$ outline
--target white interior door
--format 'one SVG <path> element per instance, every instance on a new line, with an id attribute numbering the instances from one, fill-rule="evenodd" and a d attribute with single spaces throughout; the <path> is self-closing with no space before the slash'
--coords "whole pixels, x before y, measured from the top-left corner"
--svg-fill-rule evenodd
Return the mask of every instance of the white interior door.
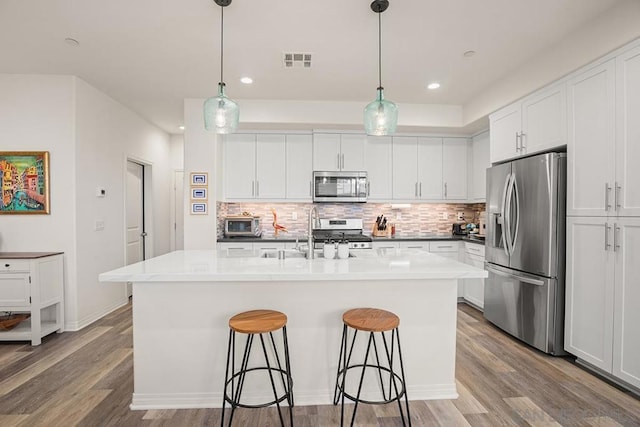
<path id="1" fill-rule="evenodd" d="M 127 265 L 142 261 L 145 255 L 144 244 L 145 231 L 144 226 L 144 166 L 131 161 L 127 161 L 126 188 L 126 263 Z M 127 295 L 131 297 L 131 284 L 127 284 Z"/>

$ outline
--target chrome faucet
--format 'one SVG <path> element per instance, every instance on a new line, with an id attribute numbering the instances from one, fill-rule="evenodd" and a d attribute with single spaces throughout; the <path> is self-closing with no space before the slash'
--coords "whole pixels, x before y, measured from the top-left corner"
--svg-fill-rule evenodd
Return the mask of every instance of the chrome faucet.
<path id="1" fill-rule="evenodd" d="M 319 221 L 319 216 L 318 211 L 316 206 L 312 206 L 309 212 L 308 225 L 308 252 L 307 259 L 314 259 L 314 253 L 313 232 L 314 227 Z"/>

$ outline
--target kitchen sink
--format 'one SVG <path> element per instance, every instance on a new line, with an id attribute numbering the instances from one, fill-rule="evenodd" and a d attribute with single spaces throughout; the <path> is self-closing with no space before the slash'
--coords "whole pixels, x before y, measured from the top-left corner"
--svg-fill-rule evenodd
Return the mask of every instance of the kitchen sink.
<path id="1" fill-rule="evenodd" d="M 285 250 L 265 251 L 261 253 L 260 258 L 276 258 L 280 259 L 297 258 L 306 258 L 306 253 L 298 250 L 293 249 Z"/>

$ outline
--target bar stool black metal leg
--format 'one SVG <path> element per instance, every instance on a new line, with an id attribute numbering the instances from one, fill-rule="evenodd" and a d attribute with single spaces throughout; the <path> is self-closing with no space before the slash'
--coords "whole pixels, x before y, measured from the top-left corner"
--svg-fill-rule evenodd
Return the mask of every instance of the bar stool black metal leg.
<path id="1" fill-rule="evenodd" d="M 271 384 L 275 402 L 276 404 L 279 417 L 282 426 L 284 427 L 285 425 L 279 401 L 278 400 L 278 396 L 274 379 L 273 377 L 271 365 L 270 365 L 265 343 L 264 342 L 263 334 L 259 334 L 260 339 L 267 368 L 267 372 L 268 372 Z"/>
<path id="2" fill-rule="evenodd" d="M 283 333 L 283 337 L 285 358 L 285 362 L 287 375 L 287 391 L 288 389 L 287 397 L 289 405 L 289 410 L 290 426 L 293 426 L 293 418 L 292 413 L 294 404 L 293 393 L 292 389 L 293 385 L 290 362 L 288 346 L 288 339 L 286 330 L 286 326 L 282 327 Z"/>
<path id="3" fill-rule="evenodd" d="M 346 342 L 347 340 L 346 335 L 347 331 L 347 327 L 345 324 L 343 327 L 343 331 L 341 339 L 341 346 L 338 361 L 338 365 L 336 377 L 336 383 L 334 391 L 333 405 L 337 405 L 339 398 L 339 387 L 340 373 L 343 368 L 344 370 L 344 365 L 342 365 L 343 353 L 346 349 Z"/>
<path id="4" fill-rule="evenodd" d="M 243 354 L 243 358 L 240 369 L 238 379 L 238 384 L 236 387 L 235 393 L 231 399 L 231 404 L 232 408 L 228 425 L 231 426 L 235 411 L 239 404 L 246 374 L 249 360 L 250 350 L 253 344 L 253 334 L 248 334 Z M 232 359 L 235 360 L 235 344 L 232 350 Z M 235 375 L 235 369 L 232 373 L 232 376 Z M 233 376 L 232 378 L 232 385 L 233 383 Z M 235 365 L 235 362 L 232 363 Z"/>
<path id="5" fill-rule="evenodd" d="M 221 415 L 221 427 L 224 427 L 224 415 L 226 403 L 226 392 L 228 379 L 229 371 L 230 358 L 234 334 L 234 330 L 230 330 L 229 335 L 228 347 L 226 363 L 225 377 L 223 395 L 223 399 Z M 232 387 L 232 396 L 233 394 L 233 385 Z"/>
<path id="6" fill-rule="evenodd" d="M 399 335 L 399 331 L 397 328 L 395 329 L 399 358 L 400 366 L 401 370 L 402 382 L 404 386 L 404 393 L 406 409 L 408 422 L 409 426 L 411 427 L 411 418 L 410 414 L 408 398 L 407 389 L 404 370 L 403 361 L 401 350 L 400 339 Z"/>
<path id="7" fill-rule="evenodd" d="M 387 396 L 385 392 L 384 384 L 382 376 L 382 370 L 379 358 L 378 351 L 376 343 L 375 334 L 371 333 L 373 337 L 374 355 L 375 353 L 377 368 L 378 366 L 378 371 L 380 383 L 383 399 L 386 400 L 390 399 L 391 395 L 391 386 L 390 384 L 389 391 L 389 398 L 387 398 Z M 380 333 L 382 334 L 384 340 L 384 332 Z"/>
<path id="8" fill-rule="evenodd" d="M 372 341 L 374 336 L 373 332 L 370 332 L 370 334 L 366 350 L 362 367 L 362 372 L 360 378 L 360 380 L 356 397 L 351 421 L 350 426 L 353 426 L 355 419 L 357 409 L 360 399 L 367 363 Z M 355 335 L 354 338 L 355 341 Z"/>

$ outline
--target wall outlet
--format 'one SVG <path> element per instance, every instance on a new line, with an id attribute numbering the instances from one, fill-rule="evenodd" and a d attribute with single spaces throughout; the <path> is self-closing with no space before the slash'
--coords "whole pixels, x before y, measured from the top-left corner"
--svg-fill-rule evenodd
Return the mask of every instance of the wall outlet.
<path id="1" fill-rule="evenodd" d="M 96 220 L 95 223 L 95 231 L 103 231 L 105 227 L 105 222 L 102 220 Z"/>
<path id="2" fill-rule="evenodd" d="M 457 212 L 457 220 L 460 221 L 464 221 L 464 212 L 460 211 L 461 212 Z"/>
<path id="3" fill-rule="evenodd" d="M 298 215 L 297 212 L 292 212 L 292 220 L 294 220 L 294 221 L 298 219 Z"/>
<path id="4" fill-rule="evenodd" d="M 443 212 L 442 214 L 442 218 L 443 220 L 447 220 L 448 219 L 448 215 L 447 212 Z"/>

